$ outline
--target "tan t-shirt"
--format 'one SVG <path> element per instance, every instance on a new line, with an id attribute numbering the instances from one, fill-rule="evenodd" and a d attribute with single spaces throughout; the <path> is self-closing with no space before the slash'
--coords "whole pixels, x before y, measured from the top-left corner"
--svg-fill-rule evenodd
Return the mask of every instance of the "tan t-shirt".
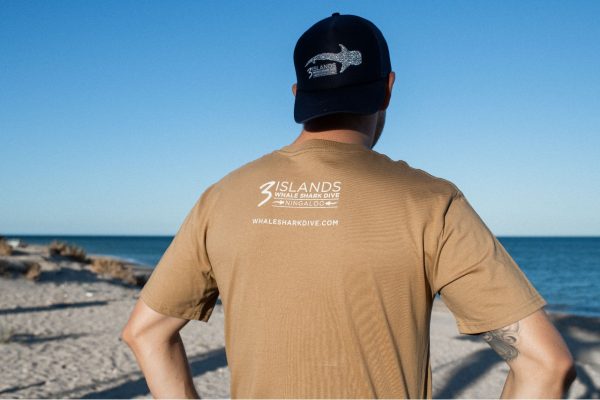
<path id="1" fill-rule="evenodd" d="M 231 374 L 231 397 L 236 398 L 308 397 L 329 398 L 431 397 L 431 371 L 429 359 L 429 332 L 432 303 L 437 291 L 455 316 L 460 333 L 471 334 L 497 329 L 521 319 L 547 304 L 454 184 L 362 146 L 320 139 L 313 139 L 282 147 L 235 170 L 207 188 L 191 210 L 142 291 L 141 298 L 157 312 L 186 319 L 208 320 L 219 296 L 224 307 L 226 355 Z"/>

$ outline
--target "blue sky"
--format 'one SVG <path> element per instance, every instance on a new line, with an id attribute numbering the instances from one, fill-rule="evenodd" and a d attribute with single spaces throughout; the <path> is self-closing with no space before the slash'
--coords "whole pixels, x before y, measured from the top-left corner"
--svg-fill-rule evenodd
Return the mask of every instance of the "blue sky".
<path id="1" fill-rule="evenodd" d="M 495 235 L 600 235 L 600 32 L 600 1 L 386 1 L 239 2 L 195 1 L 1 1 L 0 8 L 0 234 L 173 234 L 203 189 L 232 170 L 294 140 L 302 129 L 293 119 L 293 48 L 299 36 L 312 24 L 334 12 L 360 15 L 376 23 L 387 39 L 396 80 L 385 129 L 375 150 L 457 184 Z"/>

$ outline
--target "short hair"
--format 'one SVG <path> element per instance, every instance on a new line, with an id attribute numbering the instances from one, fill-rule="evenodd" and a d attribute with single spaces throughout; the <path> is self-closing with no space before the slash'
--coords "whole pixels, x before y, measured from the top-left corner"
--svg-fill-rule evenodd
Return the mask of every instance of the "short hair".
<path id="1" fill-rule="evenodd" d="M 305 130 L 313 132 L 336 129 L 352 128 L 363 125 L 371 115 L 358 114 L 352 113 L 335 113 L 311 119 L 303 123 Z"/>

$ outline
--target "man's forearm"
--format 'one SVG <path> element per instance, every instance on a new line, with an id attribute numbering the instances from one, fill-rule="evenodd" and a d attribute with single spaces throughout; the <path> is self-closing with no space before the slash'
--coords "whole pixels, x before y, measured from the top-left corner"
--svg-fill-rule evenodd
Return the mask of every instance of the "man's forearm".
<path id="1" fill-rule="evenodd" d="M 500 398 L 563 398 L 576 377 L 575 363 L 572 356 L 562 337 L 551 322 L 543 309 L 539 309 L 521 320 L 498 329 L 483 332 L 481 336 L 502 359 L 507 362 L 510 369 Z"/>
<path id="2" fill-rule="evenodd" d="M 138 338 L 128 343 L 133 352 L 142 371 L 152 395 L 155 398 L 200 398 L 194 386 L 188 361 L 181 337 L 178 332 L 168 340 L 162 341 L 156 341 L 151 338 Z"/>

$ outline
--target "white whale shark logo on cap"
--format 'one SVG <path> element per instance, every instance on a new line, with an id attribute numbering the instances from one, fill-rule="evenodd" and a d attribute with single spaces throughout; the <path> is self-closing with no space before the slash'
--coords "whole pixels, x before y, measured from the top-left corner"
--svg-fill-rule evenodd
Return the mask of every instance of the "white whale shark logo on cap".
<path id="1" fill-rule="evenodd" d="M 359 50 L 348 50 L 343 44 L 339 44 L 341 51 L 338 53 L 321 53 L 309 59 L 305 65 L 305 67 L 312 63 L 314 64 L 317 61 L 322 60 L 333 61 L 341 63 L 340 73 L 342 73 L 350 66 L 356 66 L 362 64 L 362 56 Z"/>

